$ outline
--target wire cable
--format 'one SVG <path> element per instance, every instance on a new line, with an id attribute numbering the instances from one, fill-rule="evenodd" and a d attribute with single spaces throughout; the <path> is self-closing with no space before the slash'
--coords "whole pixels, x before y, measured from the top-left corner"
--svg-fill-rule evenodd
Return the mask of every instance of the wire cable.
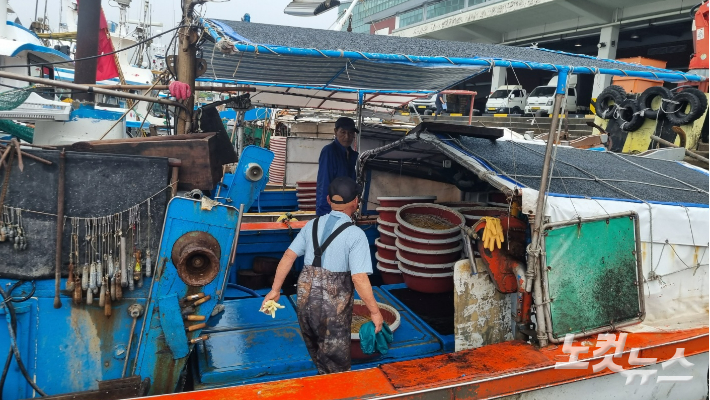
<path id="1" fill-rule="evenodd" d="M 61 64 L 66 64 L 78 61 L 83 61 L 108 56 L 122 52 L 138 46 L 143 44 L 156 38 L 162 36 L 166 34 L 184 27 L 195 27 L 193 26 L 180 25 L 175 27 L 129 46 L 115 51 L 93 56 L 85 57 L 77 59 L 53 62 L 41 63 L 30 64 L 22 65 L 0 65 L 0 69 L 9 68 L 21 68 L 28 67 L 56 65 Z"/>

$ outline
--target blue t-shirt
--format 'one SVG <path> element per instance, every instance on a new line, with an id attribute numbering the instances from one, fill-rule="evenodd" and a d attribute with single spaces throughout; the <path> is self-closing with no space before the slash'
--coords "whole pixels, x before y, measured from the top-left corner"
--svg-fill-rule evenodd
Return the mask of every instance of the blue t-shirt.
<path id="1" fill-rule="evenodd" d="M 321 267 L 333 272 L 350 272 L 354 274 L 363 273 L 372 274 L 373 270 L 369 244 L 366 236 L 363 230 L 356 226 L 350 226 L 334 239 L 325 251 L 321 259 Z M 314 248 L 312 239 L 313 219 L 303 227 L 288 248 L 299 256 L 304 256 L 304 265 L 312 265 L 314 257 Z M 351 218 L 343 212 L 333 211 L 327 215 L 320 218 L 318 225 L 318 236 L 319 244 L 323 244 L 329 235 L 341 225 L 347 222 L 351 222 Z"/>
<path id="2" fill-rule="evenodd" d="M 345 148 L 335 139 L 332 143 L 324 147 L 320 153 L 316 195 L 316 215 L 321 216 L 329 213 L 331 209 L 327 201 L 328 192 L 328 188 L 332 180 L 338 177 L 349 177 L 355 180 L 356 176 L 355 168 L 358 156 L 358 152 L 349 147 Z"/>

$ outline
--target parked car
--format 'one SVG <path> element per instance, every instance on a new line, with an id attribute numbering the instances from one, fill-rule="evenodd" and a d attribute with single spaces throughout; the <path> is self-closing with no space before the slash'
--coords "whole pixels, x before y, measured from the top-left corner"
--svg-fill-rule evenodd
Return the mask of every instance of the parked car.
<path id="1" fill-rule="evenodd" d="M 429 115 L 436 111 L 436 107 L 435 102 L 437 93 L 435 93 L 429 97 L 419 98 L 412 101 L 409 105 L 413 112 L 414 108 L 420 114 Z"/>
<path id="2" fill-rule="evenodd" d="M 549 115 L 552 111 L 557 83 L 557 76 L 555 76 L 544 86 L 537 86 L 529 95 L 525 109 L 525 114 L 533 114 L 537 112 Z M 577 75 L 571 75 L 565 105 L 561 112 L 578 113 L 582 113 L 588 111 L 588 107 L 580 105 L 580 98 L 578 94 Z"/>
<path id="3" fill-rule="evenodd" d="M 505 85 L 500 87 L 488 96 L 488 100 L 486 104 L 486 112 L 493 113 L 522 114 L 527 100 L 527 92 L 519 85 Z"/>

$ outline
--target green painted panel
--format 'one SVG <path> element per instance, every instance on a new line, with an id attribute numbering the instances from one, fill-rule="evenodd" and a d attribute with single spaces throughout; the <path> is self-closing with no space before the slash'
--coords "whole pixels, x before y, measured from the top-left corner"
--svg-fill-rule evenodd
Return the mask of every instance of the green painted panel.
<path id="1" fill-rule="evenodd" d="M 547 273 L 553 336 L 557 338 L 562 338 L 569 333 L 575 334 L 637 318 L 640 314 L 639 301 L 639 288 L 636 283 L 637 279 L 637 263 L 635 253 L 635 227 L 633 219 L 627 216 L 604 220 L 583 222 L 578 224 L 554 228 L 546 232 L 545 244 Z"/>

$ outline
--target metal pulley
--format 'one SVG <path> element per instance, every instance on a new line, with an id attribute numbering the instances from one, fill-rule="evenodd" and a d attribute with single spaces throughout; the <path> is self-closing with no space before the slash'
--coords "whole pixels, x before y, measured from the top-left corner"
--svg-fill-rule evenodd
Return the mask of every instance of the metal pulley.
<path id="1" fill-rule="evenodd" d="M 217 240 L 207 232 L 193 231 L 182 235 L 174 244 L 172 250 L 172 261 L 176 268 L 179 276 L 188 286 L 203 286 L 213 281 L 219 272 L 221 249 Z"/>

